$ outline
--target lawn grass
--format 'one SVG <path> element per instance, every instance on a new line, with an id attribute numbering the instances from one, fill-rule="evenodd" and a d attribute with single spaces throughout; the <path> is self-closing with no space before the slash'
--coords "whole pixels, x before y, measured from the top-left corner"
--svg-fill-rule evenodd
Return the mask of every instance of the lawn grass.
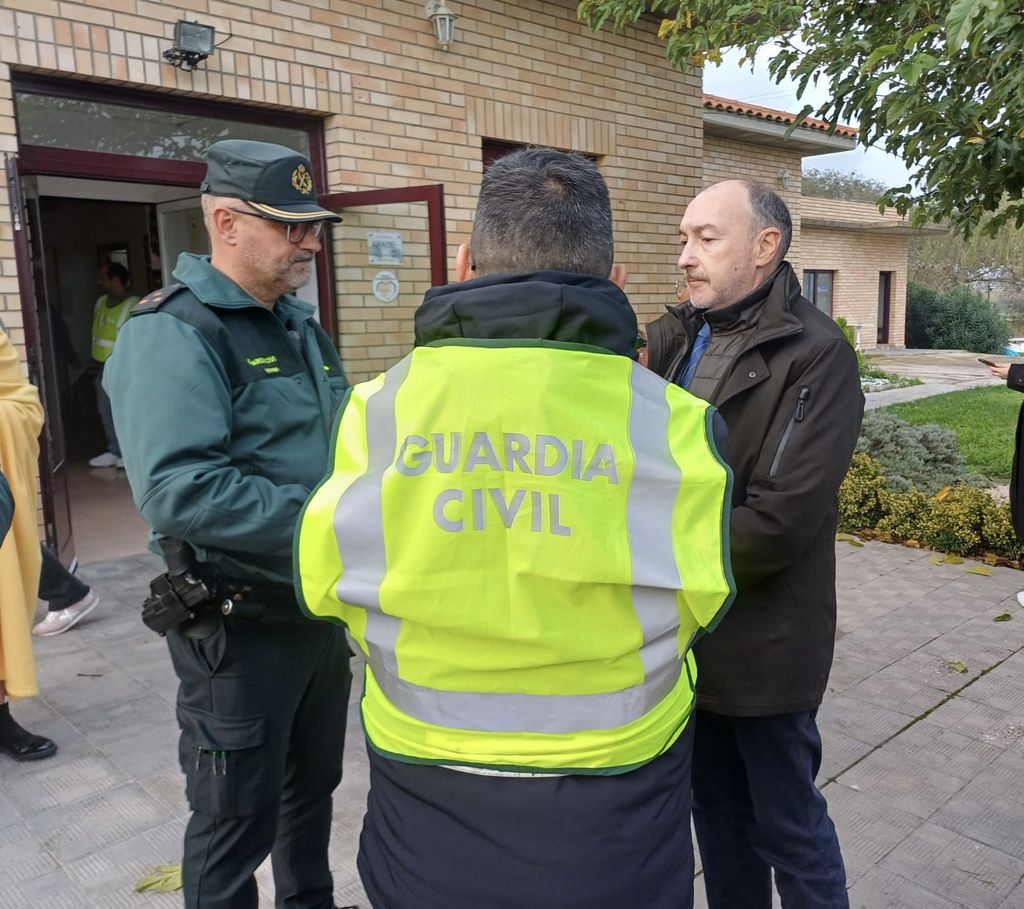
<path id="1" fill-rule="evenodd" d="M 1024 396 L 1003 386 L 988 386 L 963 390 L 890 406 L 889 410 L 899 418 L 916 425 L 934 423 L 953 431 L 971 472 L 985 475 L 997 481 L 1004 481 L 1010 476 L 1018 411 L 1024 401 Z"/>

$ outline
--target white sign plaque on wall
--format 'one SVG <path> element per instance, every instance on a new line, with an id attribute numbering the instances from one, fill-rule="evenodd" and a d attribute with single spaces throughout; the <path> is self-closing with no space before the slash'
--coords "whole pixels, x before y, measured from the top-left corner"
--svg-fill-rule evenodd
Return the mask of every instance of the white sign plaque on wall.
<path id="1" fill-rule="evenodd" d="M 396 273 L 389 271 L 380 271 L 374 277 L 372 283 L 372 291 L 375 298 L 382 303 L 389 303 L 393 302 L 398 298 L 400 291 L 400 283 Z"/>
<path id="2" fill-rule="evenodd" d="M 402 234 L 398 232 L 368 231 L 368 260 L 370 264 L 389 265 L 402 265 L 404 260 L 403 241 Z"/>

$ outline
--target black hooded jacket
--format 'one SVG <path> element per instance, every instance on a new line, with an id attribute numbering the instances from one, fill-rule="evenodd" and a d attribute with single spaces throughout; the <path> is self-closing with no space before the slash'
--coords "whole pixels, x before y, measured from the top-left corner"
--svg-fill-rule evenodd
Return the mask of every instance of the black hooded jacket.
<path id="1" fill-rule="evenodd" d="M 730 546 L 738 596 L 717 630 L 697 643 L 698 707 L 717 713 L 744 716 L 770 715 L 813 709 L 821 703 L 831 666 L 836 628 L 835 543 L 838 493 L 858 437 L 864 405 L 855 352 L 837 325 L 802 296 L 800 283 L 789 264 L 784 262 L 767 282 L 740 301 L 721 309 L 702 311 L 689 304 L 674 307 L 649 328 L 649 367 L 672 380 L 686 361 L 691 343 L 706 319 L 712 328 L 709 355 L 715 348 L 715 333 L 731 338 L 726 350 L 731 359 L 710 388 L 708 399 L 724 417 L 730 433 L 728 461 L 735 474 Z"/>

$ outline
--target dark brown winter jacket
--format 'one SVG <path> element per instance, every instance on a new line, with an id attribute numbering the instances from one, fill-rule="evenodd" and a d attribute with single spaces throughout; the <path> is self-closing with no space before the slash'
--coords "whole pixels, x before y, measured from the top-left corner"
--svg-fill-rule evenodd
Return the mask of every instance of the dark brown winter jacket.
<path id="1" fill-rule="evenodd" d="M 802 296 L 800 283 L 789 264 L 784 262 L 768 281 L 741 301 L 721 309 L 702 311 L 687 303 L 673 308 L 648 328 L 648 366 L 673 381 L 685 367 L 691 342 L 706 319 L 711 326 L 711 340 L 691 387 L 718 408 L 730 430 L 729 461 L 735 476 L 731 530 L 732 564 L 738 591 L 734 604 L 715 632 L 697 642 L 698 707 L 717 713 L 744 716 L 770 715 L 812 709 L 820 705 L 831 666 L 836 628 L 835 545 L 838 493 L 858 437 L 864 405 L 855 352 L 837 325 Z"/>

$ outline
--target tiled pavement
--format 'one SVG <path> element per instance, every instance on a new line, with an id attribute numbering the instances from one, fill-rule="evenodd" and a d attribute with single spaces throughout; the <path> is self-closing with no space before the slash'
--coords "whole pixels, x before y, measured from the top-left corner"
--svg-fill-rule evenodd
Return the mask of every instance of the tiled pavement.
<path id="1" fill-rule="evenodd" d="M 839 641 L 830 689 L 820 714 L 825 750 L 821 780 L 841 835 L 855 909 L 1020 909 L 1024 902 L 1024 616 L 1014 596 L 1024 583 L 1021 572 L 995 567 L 989 577 L 967 573 L 974 563 L 934 565 L 932 553 L 877 543 L 838 543 L 840 603 Z M 53 760 L 22 766 L 0 757 L 0 909 L 137 909 L 180 906 L 180 895 L 134 894 L 131 884 L 157 864 L 177 861 L 186 811 L 176 759 L 175 684 L 162 641 L 144 629 L 136 616 L 139 601 L 158 562 L 150 555 L 85 566 L 81 573 L 103 595 L 103 606 L 72 632 L 36 644 L 43 697 L 16 705 L 15 712 L 25 725 L 57 740 L 61 750 Z M 336 796 L 331 854 L 339 904 L 366 902 L 355 872 L 354 857 L 367 779 L 365 752 L 354 711 L 346 752 L 345 779 Z M 269 867 L 258 874 L 265 906 L 272 906 Z M 992 622 L 1003 611 L 1012 614 L 1011 622 Z M 698 879 L 698 907 L 704 903 Z"/>

